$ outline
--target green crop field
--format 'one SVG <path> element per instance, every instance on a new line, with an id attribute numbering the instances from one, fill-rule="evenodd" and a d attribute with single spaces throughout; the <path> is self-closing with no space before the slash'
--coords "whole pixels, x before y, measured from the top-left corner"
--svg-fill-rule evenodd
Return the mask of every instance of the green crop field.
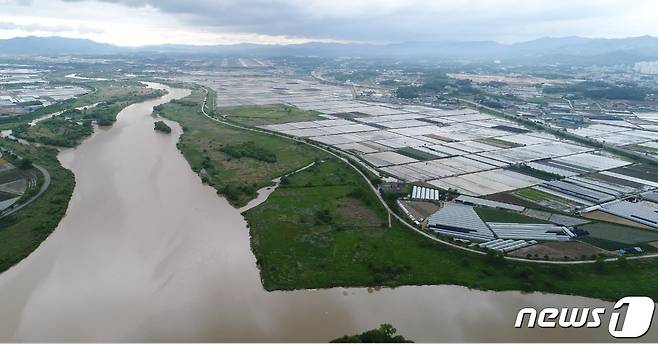
<path id="1" fill-rule="evenodd" d="M 407 156 L 411 158 L 423 161 L 437 159 L 438 157 L 434 155 L 409 147 L 405 147 L 398 150 L 397 149 L 397 153 Z"/>
<path id="2" fill-rule="evenodd" d="M 475 207 L 475 210 L 482 220 L 486 222 L 518 223 L 550 223 L 545 221 L 538 219 L 533 218 L 511 211 L 493 208 L 481 207 Z"/>
<path id="3" fill-rule="evenodd" d="M 245 125 L 253 126 L 291 122 L 319 120 L 326 119 L 319 116 L 319 112 L 302 110 L 292 106 L 280 104 L 275 105 L 255 106 L 229 107 L 221 108 L 216 109 L 221 114 L 228 114 L 229 118 L 232 120 Z"/>
<path id="4" fill-rule="evenodd" d="M 596 222 L 584 225 L 579 227 L 588 231 L 592 237 L 627 244 L 635 244 L 645 242 L 655 241 L 658 240 L 658 232 L 649 230 L 645 230 L 621 225 L 601 222 Z"/>
<path id="5" fill-rule="evenodd" d="M 519 190 L 512 192 L 517 195 L 530 200 L 539 202 L 546 200 L 554 201 L 559 203 L 567 205 L 571 203 L 570 201 L 560 197 L 538 190 L 531 188 L 527 188 Z"/>

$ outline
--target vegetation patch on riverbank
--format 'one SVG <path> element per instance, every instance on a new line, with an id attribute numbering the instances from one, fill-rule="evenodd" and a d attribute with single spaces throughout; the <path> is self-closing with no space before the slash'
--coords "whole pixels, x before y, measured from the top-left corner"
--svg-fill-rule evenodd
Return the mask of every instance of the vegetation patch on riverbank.
<path id="1" fill-rule="evenodd" d="M 42 195 L 24 208 L 13 214 L 0 219 L 0 272 L 6 270 L 30 254 L 54 230 L 65 213 L 72 193 L 75 182 L 73 174 L 59 163 L 56 150 L 51 148 L 28 145 L 23 145 L 7 139 L 0 139 L 0 147 L 10 151 L 43 167 L 49 171 L 51 178 L 50 186 Z M 39 187 L 43 182 L 42 175 L 39 179 Z"/>
<path id="2" fill-rule="evenodd" d="M 357 335 L 345 335 L 339 338 L 332 340 L 331 343 L 411 343 L 411 341 L 400 335 L 396 335 L 397 329 L 389 324 L 382 324 L 379 328 L 370 330 Z"/>
<path id="3" fill-rule="evenodd" d="M 154 130 L 157 131 L 165 133 L 171 133 L 171 129 L 165 122 L 161 121 L 156 121 L 154 124 Z"/>
<path id="4" fill-rule="evenodd" d="M 271 163 L 275 163 L 277 160 L 275 152 L 272 151 L 264 147 L 258 145 L 253 141 L 249 141 L 238 144 L 231 144 L 225 145 L 219 150 L 231 157 L 239 159 L 240 158 L 251 158 L 257 160 Z"/>
<path id="5" fill-rule="evenodd" d="M 78 122 L 62 118 L 58 116 L 56 117 L 47 119 L 40 122 L 36 125 L 32 126 L 24 124 L 13 129 L 12 135 L 30 142 L 36 142 L 49 145 L 65 147 L 74 147 L 79 144 L 82 140 L 93 133 L 93 128 L 90 122 Z"/>
<path id="6" fill-rule="evenodd" d="M 194 170 L 199 173 L 204 181 L 215 188 L 228 199 L 231 204 L 237 207 L 244 205 L 257 196 L 258 189 L 272 184 L 272 179 L 294 171 L 305 166 L 314 161 L 325 158 L 327 154 L 303 144 L 272 136 L 233 128 L 210 120 L 199 112 L 205 95 L 204 89 L 194 89 L 189 97 L 156 107 L 156 112 L 163 117 L 176 121 L 182 126 L 183 130 L 178 146 Z M 257 114 L 255 109 L 250 114 Z"/>

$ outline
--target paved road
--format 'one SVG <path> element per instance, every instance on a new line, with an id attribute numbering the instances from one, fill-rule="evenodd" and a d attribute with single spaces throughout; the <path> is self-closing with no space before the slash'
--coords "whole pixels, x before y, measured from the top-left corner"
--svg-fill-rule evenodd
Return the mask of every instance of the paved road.
<path id="1" fill-rule="evenodd" d="M 208 90 L 204 88 L 206 92 L 206 97 L 202 103 L 201 110 L 204 116 L 213 121 L 232 127 L 239 129 L 266 134 L 306 144 L 321 150 L 341 160 L 350 166 L 365 179 L 367 183 L 388 213 L 388 223 L 390 229 L 391 225 L 391 217 L 395 217 L 402 224 L 429 239 L 454 248 L 481 255 L 485 255 L 485 252 L 456 244 L 436 237 L 424 231 L 409 223 L 396 213 L 392 211 L 379 192 L 377 188 L 373 186 L 367 176 L 358 168 L 347 159 L 321 146 L 311 143 L 307 141 L 257 128 L 247 127 L 208 115 L 205 110 Z M 557 261 L 551 261 L 527 259 L 518 257 L 502 256 L 505 260 L 541 264 L 566 265 L 592 264 L 597 261 L 591 260 Z M 654 258 L 658 257 L 658 253 L 645 255 L 627 257 L 628 260 L 645 259 Z M 604 259 L 604 261 L 617 261 L 617 257 Z"/>
<path id="2" fill-rule="evenodd" d="M 0 219 L 1 218 L 8 216 L 20 210 L 28 205 L 42 195 L 48 188 L 51 182 L 51 178 L 49 172 L 43 167 L 37 164 L 33 164 L 34 168 L 40 171 L 44 177 L 44 181 L 39 190 L 37 194 L 36 194 L 24 203 L 13 208 L 0 215 Z"/>

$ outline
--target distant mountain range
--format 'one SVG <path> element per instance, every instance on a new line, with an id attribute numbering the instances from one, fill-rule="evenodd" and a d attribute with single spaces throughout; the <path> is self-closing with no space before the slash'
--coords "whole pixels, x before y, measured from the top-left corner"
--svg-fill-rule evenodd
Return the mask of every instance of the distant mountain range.
<path id="1" fill-rule="evenodd" d="M 291 45 L 270 45 L 248 44 L 197 46 L 193 45 L 155 45 L 132 48 L 100 43 L 91 40 L 56 37 L 23 37 L 0 40 L 0 54 L 9 55 L 43 55 L 60 54 L 83 55 L 139 54 L 148 53 L 238 55 L 245 56 L 310 56 L 333 57 L 367 57 L 409 59 L 407 58 L 473 61 L 486 61 L 501 60 L 511 62 L 520 62 L 606 64 L 625 64 L 648 60 L 658 60 L 658 38 L 650 36 L 614 39 L 588 38 L 576 37 L 544 38 L 513 44 L 504 44 L 491 41 L 456 41 L 410 42 L 380 45 L 367 44 L 311 43 Z"/>

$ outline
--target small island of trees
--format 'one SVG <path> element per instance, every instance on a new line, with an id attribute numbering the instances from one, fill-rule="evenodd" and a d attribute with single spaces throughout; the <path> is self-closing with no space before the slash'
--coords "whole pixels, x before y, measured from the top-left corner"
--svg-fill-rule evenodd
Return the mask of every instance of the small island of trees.
<path id="1" fill-rule="evenodd" d="M 154 124 L 154 130 L 166 133 L 171 133 L 171 129 L 167 124 L 162 121 L 156 121 Z"/>
<path id="2" fill-rule="evenodd" d="M 397 330 L 391 324 L 382 324 L 379 328 L 367 331 L 360 334 L 348 336 L 346 335 L 342 337 L 332 340 L 331 343 L 410 343 L 413 342 L 400 335 L 396 335 Z"/>

